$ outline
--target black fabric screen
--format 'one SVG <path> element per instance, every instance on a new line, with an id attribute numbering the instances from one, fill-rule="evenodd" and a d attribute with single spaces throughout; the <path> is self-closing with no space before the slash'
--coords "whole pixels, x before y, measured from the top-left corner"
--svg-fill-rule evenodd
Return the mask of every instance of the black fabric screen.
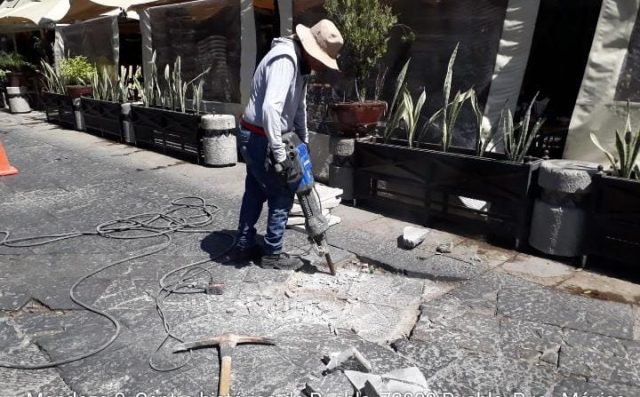
<path id="1" fill-rule="evenodd" d="M 508 2 L 507 0 L 393 0 L 389 2 L 398 15 L 399 23 L 408 26 L 415 35 L 415 40 L 408 45 L 400 41 L 403 32 L 400 27 L 393 30 L 388 52 L 384 63 L 389 69 L 381 98 L 389 101 L 392 96 L 396 76 L 407 59 L 412 59 L 409 71 L 409 86 L 416 98 L 424 86 L 427 92 L 427 101 L 422 114 L 423 123 L 435 112 L 443 106 L 442 87 L 449 58 L 457 43 L 461 43 L 454 72 L 452 95 L 458 90 L 466 90 L 473 87 L 479 92 L 481 105 L 484 106 L 489 90 Z M 321 0 L 294 0 L 294 23 L 313 24 L 325 16 Z M 452 144 L 459 146 L 469 146 L 473 144 L 475 118 L 468 105 L 460 116 Z M 441 138 L 438 126 L 432 128 L 423 136 L 423 140 L 436 142 Z M 348 88 L 348 84 L 342 84 L 336 94 L 339 99 L 344 95 L 340 88 Z"/>

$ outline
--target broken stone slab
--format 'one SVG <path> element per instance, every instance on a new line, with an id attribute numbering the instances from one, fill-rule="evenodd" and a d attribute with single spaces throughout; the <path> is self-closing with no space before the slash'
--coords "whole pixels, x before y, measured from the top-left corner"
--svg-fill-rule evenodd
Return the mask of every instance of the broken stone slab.
<path id="1" fill-rule="evenodd" d="M 356 389 L 363 392 L 366 396 L 370 397 L 377 396 L 381 397 L 389 393 L 428 393 L 429 389 L 427 381 L 420 369 L 416 367 L 408 367 L 391 371 L 382 375 L 378 375 L 354 371 L 345 371 L 345 375 Z"/>
<path id="2" fill-rule="evenodd" d="M 446 254 L 451 253 L 453 248 L 453 244 L 451 243 L 444 243 L 446 244 L 441 244 L 436 247 L 436 252 L 439 254 Z"/>
<path id="3" fill-rule="evenodd" d="M 335 188 L 331 187 L 318 183 L 317 182 L 314 186 L 316 192 L 319 197 L 321 202 L 328 201 L 337 197 L 341 197 L 343 193 L 343 190 L 339 188 Z M 293 202 L 298 203 L 297 196 Z"/>
<path id="4" fill-rule="evenodd" d="M 300 232 L 305 233 L 304 218 L 301 219 L 303 219 L 303 223 L 299 223 L 296 219 L 292 225 L 288 224 L 292 230 L 295 230 Z M 341 222 L 341 218 L 337 216 L 331 215 L 328 216 L 329 227 L 339 224 Z"/>
<path id="5" fill-rule="evenodd" d="M 403 233 L 398 239 L 398 244 L 400 248 L 411 249 L 415 248 L 423 242 L 430 231 L 429 229 L 416 227 L 412 226 L 407 226 L 403 228 Z"/>
<path id="6" fill-rule="evenodd" d="M 335 372 L 317 379 L 310 380 L 306 382 L 303 391 L 304 394 L 310 397 L 341 397 L 350 396 L 354 394 L 353 388 L 350 383 L 341 372 Z"/>
<path id="7" fill-rule="evenodd" d="M 341 203 L 341 199 L 338 197 L 333 197 L 323 201 L 321 199 L 321 207 L 323 211 L 337 207 Z M 298 203 L 294 203 L 289 213 L 291 217 L 292 216 L 303 216 L 303 212 L 301 207 Z"/>
<path id="8" fill-rule="evenodd" d="M 329 358 L 323 373 L 328 373 L 334 371 L 338 368 L 343 367 L 357 368 L 359 367 L 369 373 L 372 369 L 371 363 L 364 357 L 360 351 L 353 347 L 352 347 L 341 352 L 333 354 Z M 355 361 L 355 363 L 350 363 L 350 361 Z"/>
<path id="9" fill-rule="evenodd" d="M 559 353 L 561 348 L 561 344 L 556 344 L 551 347 L 543 351 L 539 359 L 543 362 L 557 366 L 559 358 Z"/>

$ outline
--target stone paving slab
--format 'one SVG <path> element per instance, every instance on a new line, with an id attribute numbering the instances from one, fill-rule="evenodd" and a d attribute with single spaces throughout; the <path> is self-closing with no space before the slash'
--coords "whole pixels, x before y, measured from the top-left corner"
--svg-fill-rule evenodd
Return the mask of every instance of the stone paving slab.
<path id="1" fill-rule="evenodd" d="M 48 369 L 28 371 L 4 368 L 0 367 L 0 376 L 2 388 L 0 395 L 5 396 L 26 396 L 30 394 L 36 397 L 40 392 L 44 395 L 69 395 L 73 393 L 72 389 L 66 384 L 60 375 L 59 371 L 55 369 Z M 15 332 L 14 328 L 6 324 L 7 318 L 0 317 L 0 357 L 0 361 L 16 360 L 16 362 L 30 362 L 43 361 L 47 359 L 46 355 L 41 352 L 36 346 L 22 343 L 19 337 Z"/>
<path id="2" fill-rule="evenodd" d="M 162 366 L 178 364 L 188 355 L 172 355 L 173 340 L 154 353 L 165 336 L 155 305 L 160 279 L 166 272 L 195 261 L 214 259 L 203 266 L 226 285 L 222 296 L 173 295 L 162 304 L 169 325 L 177 337 L 190 340 L 227 331 L 276 337 L 278 347 L 242 346 L 235 351 L 234 394 L 299 393 L 307 384 L 317 387 L 332 385 L 330 391 L 345 396 L 353 392 L 340 371 L 326 378 L 319 374 L 322 356 L 356 346 L 372 363 L 377 374 L 414 365 L 422 369 L 433 390 L 468 396 L 522 392 L 526 396 L 599 395 L 639 396 L 640 314 L 634 302 L 634 287 L 627 284 L 621 302 L 592 299 L 583 291 L 570 290 L 582 286 L 605 292 L 622 286 L 567 266 L 502 249 L 453 234 L 432 230 L 423 244 L 412 251 L 398 250 L 396 239 L 405 223 L 342 205 L 333 211 L 346 220 L 328 233 L 335 260 L 341 262 L 338 277 L 328 276 L 322 259 L 306 253 L 309 264 L 297 273 L 262 269 L 250 264 L 221 264 L 214 260 L 230 239 L 211 234 L 174 234 L 172 243 L 159 254 L 126 262 L 87 280 L 78 290 L 79 296 L 114 315 L 121 324 L 121 336 L 100 354 L 55 369 L 32 372 L 0 369 L 0 379 L 9 383 L 8 391 L 19 396 L 31 390 L 56 395 L 75 393 L 102 395 L 149 393 L 155 395 L 214 395 L 217 384 L 218 359 L 216 349 L 198 350 L 186 367 L 170 372 L 156 372 L 149 365 L 149 357 Z M 201 196 L 220 207 L 208 230 L 235 230 L 242 191 L 243 165 L 224 169 L 206 168 L 81 133 L 56 129 L 45 124 L 22 127 L 14 119 L 31 123 L 41 117 L 36 113 L 28 116 L 0 116 L 0 130 L 10 156 L 21 169 L 20 177 L 0 180 L 0 194 L 7 197 L 0 206 L 0 220 L 18 236 L 95 227 L 101 221 L 165 208 L 173 198 L 190 195 Z M 156 246 L 163 238 L 133 241 L 86 237 L 30 249 L 0 248 L 0 355 L 34 362 L 83 352 L 109 338 L 113 330 L 103 318 L 79 309 L 68 299 L 68 288 L 78 277 L 113 261 Z M 287 230 L 287 249 L 300 253 L 309 250 L 304 234 Z M 442 243 L 451 243 L 451 253 L 437 255 L 435 248 Z M 576 296 L 554 288 L 562 283 Z"/>

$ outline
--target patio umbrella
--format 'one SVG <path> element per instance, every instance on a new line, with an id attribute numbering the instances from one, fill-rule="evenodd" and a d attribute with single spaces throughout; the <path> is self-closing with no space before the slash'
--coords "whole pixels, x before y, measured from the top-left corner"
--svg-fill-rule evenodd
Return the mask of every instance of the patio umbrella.
<path id="1" fill-rule="evenodd" d="M 55 23 L 66 15 L 70 8 L 70 4 L 69 0 L 44 0 L 40 1 L 22 1 L 13 7 L 6 7 L 0 8 L 0 30 L 8 31 L 35 30 L 49 23 Z"/>
<path id="2" fill-rule="evenodd" d="M 98 17 L 107 14 L 111 14 L 117 10 L 123 10 L 127 12 L 135 11 L 148 6 L 182 2 L 187 0 L 71 0 L 71 6 L 67 14 L 58 22 L 63 23 L 72 23 L 86 20 Z"/>

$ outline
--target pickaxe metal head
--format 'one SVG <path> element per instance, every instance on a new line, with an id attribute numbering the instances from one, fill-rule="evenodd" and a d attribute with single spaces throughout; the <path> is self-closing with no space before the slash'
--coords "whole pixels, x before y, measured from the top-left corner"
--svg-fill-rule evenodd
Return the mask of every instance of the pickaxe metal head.
<path id="1" fill-rule="evenodd" d="M 200 340 L 179 345 L 174 349 L 174 353 L 198 348 L 219 346 L 221 349 L 226 348 L 233 348 L 239 344 L 262 344 L 275 345 L 275 341 L 269 338 L 262 337 L 228 334 L 224 334 L 219 336 L 205 338 Z"/>

